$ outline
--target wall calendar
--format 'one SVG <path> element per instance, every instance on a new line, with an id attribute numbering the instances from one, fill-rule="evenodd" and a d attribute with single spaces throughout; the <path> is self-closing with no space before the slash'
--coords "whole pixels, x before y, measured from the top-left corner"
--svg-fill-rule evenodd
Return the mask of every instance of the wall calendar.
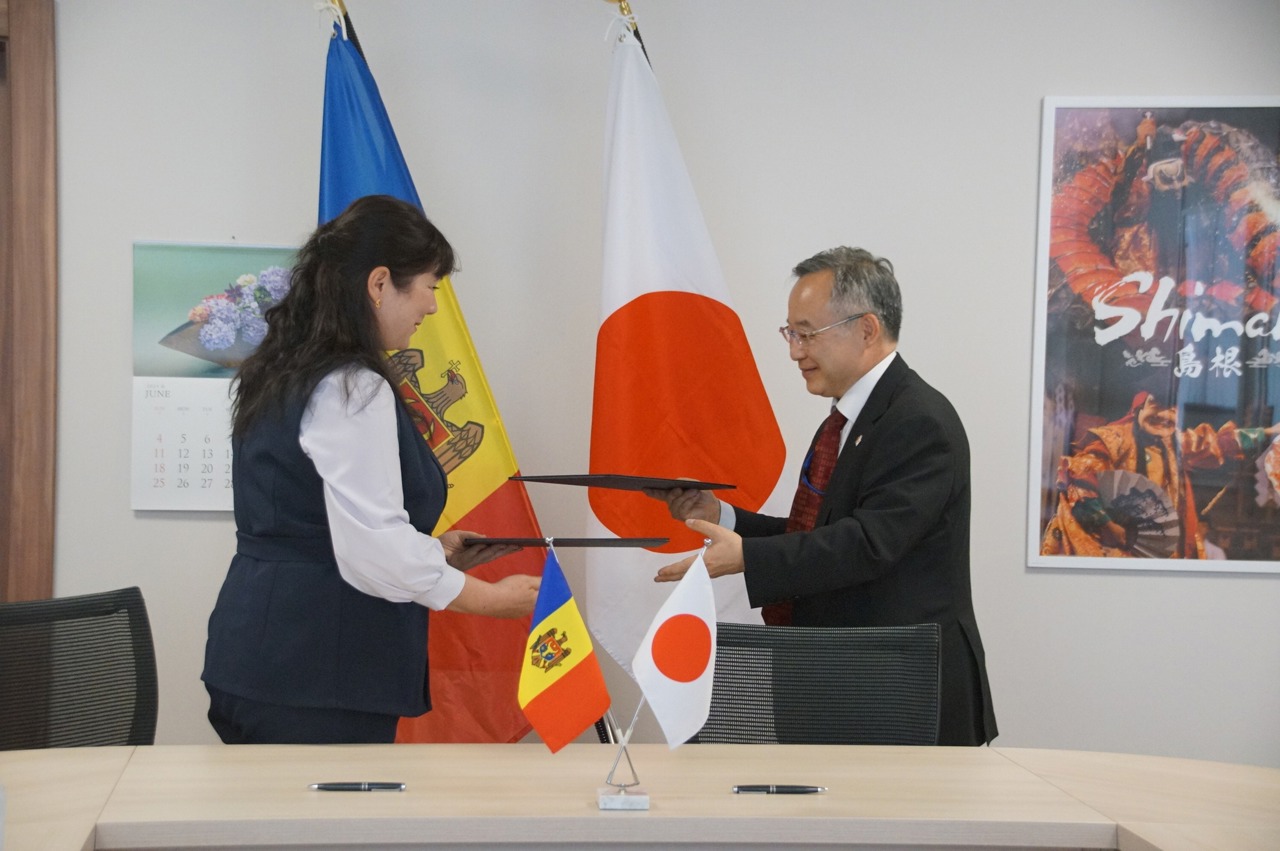
<path id="1" fill-rule="evenodd" d="M 134 377 L 133 382 L 133 456 L 132 509 L 140 510 L 232 510 L 232 452 L 229 434 L 229 379 L 170 377 Z"/>
<path id="2" fill-rule="evenodd" d="M 134 265 L 131 507 L 136 510 L 232 511 L 232 453 L 230 437 L 231 382 L 236 369 L 267 333 L 264 312 L 287 293 L 294 249 L 258 247 L 135 243 L 133 254 Z"/>

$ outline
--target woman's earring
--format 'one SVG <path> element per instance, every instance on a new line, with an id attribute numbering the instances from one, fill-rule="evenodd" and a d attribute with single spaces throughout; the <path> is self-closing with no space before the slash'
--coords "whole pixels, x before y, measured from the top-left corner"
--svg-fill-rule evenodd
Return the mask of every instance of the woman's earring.
<path id="1" fill-rule="evenodd" d="M 375 300 L 375 307 L 376 309 L 380 309 L 382 302 L 383 301 L 379 298 Z"/>

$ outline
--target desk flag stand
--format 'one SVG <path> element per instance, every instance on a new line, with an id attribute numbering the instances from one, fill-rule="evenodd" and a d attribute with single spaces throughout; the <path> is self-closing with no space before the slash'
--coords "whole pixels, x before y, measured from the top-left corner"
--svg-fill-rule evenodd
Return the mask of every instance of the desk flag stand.
<path id="1" fill-rule="evenodd" d="M 645 698 L 642 694 L 632 719 L 624 734 L 618 736 L 619 729 L 611 709 L 606 712 L 605 722 L 609 738 L 619 744 L 618 752 L 605 779 L 606 786 L 598 788 L 598 807 L 602 810 L 649 810 L 649 796 L 640 786 L 638 776 L 630 757 L 627 747 L 641 710 L 645 703 Z M 623 781 L 614 777 L 624 756 L 626 760 L 627 768 L 630 772 L 630 781 Z"/>

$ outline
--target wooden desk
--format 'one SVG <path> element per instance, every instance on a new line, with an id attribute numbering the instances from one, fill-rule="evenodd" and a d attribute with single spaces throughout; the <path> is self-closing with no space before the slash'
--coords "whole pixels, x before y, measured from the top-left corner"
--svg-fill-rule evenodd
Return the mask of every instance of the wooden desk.
<path id="1" fill-rule="evenodd" d="M 1280 770 L 1196 760 L 1118 754 L 1000 748 L 1001 753 L 1119 824 L 1118 845 L 1121 851 L 1206 851 L 1211 848 L 1238 851 L 1272 851 L 1280 848 Z"/>
<path id="2" fill-rule="evenodd" d="M 894 847 L 1098 848 L 1131 851 L 1272 847 L 1280 833 L 1280 770 L 1151 757 L 1012 749 L 701 745 L 669 750 L 663 745 L 635 745 L 630 750 L 652 808 L 641 812 L 600 812 L 595 798 L 616 752 L 611 745 L 573 744 L 553 756 L 541 745 L 278 746 L 274 747 L 178 746 L 0 753 L 0 779 L 9 791 L 8 851 L 47 849 L 362 847 L 409 848 L 480 847 L 501 844 L 553 848 L 627 845 L 632 848 L 827 845 Z M 339 780 L 388 780 L 408 783 L 404 792 L 326 793 L 309 791 L 308 783 Z M 824 795 L 733 795 L 729 788 L 740 783 L 797 783 L 829 786 Z M 56 822 L 72 812 L 58 838 L 31 843 L 37 826 Z M 81 791 L 66 792 L 68 771 L 81 776 Z"/>
<path id="3" fill-rule="evenodd" d="M 1119 848 L 1123 851 L 1227 851 L 1275 851 L 1280 848 L 1280 827 L 1271 828 L 1225 824 L 1135 824 L 1119 825 Z"/>
<path id="4" fill-rule="evenodd" d="M 79 851 L 93 848 L 95 824 L 111 792 L 133 753 L 133 747 L 62 749 L 0 752 L 0 784 L 5 790 L 6 803 L 2 847 L 7 851 Z"/>
<path id="5" fill-rule="evenodd" d="M 994 844 L 1033 847 L 1115 848 L 1116 824 L 991 749 L 687 746 L 671 751 L 662 745 L 633 745 L 632 757 L 652 804 L 649 812 L 600 812 L 595 799 L 616 750 L 605 745 L 572 745 L 553 756 L 540 744 L 495 746 L 463 745 L 344 747 L 187 747 L 138 749 L 98 821 L 98 848 L 166 847 L 195 839 L 210 845 L 299 843 L 450 843 L 647 844 L 655 847 L 677 842 L 783 845 L 789 843 Z M 313 781 L 340 780 L 397 780 L 409 784 L 405 793 L 320 793 L 305 788 Z M 733 795 L 732 785 L 751 782 L 816 784 L 830 787 L 828 794 L 800 796 Z"/>

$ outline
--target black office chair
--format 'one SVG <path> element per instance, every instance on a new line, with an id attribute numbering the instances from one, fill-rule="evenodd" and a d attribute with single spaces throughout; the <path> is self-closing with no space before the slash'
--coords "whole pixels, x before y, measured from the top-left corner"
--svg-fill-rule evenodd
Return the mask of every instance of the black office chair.
<path id="1" fill-rule="evenodd" d="M 141 589 L 133 587 L 114 591 L 49 600 L 0 603 L 0 750 L 63 747 L 154 744 L 158 710 L 158 688 L 153 640 Z"/>
<path id="2" fill-rule="evenodd" d="M 936 745 L 938 740 L 940 689 L 940 631 L 937 624 L 867 628 L 829 628 L 787 627 L 718 623 L 717 629 L 715 677 L 709 718 L 693 741 L 704 743 L 865 744 Z"/>

